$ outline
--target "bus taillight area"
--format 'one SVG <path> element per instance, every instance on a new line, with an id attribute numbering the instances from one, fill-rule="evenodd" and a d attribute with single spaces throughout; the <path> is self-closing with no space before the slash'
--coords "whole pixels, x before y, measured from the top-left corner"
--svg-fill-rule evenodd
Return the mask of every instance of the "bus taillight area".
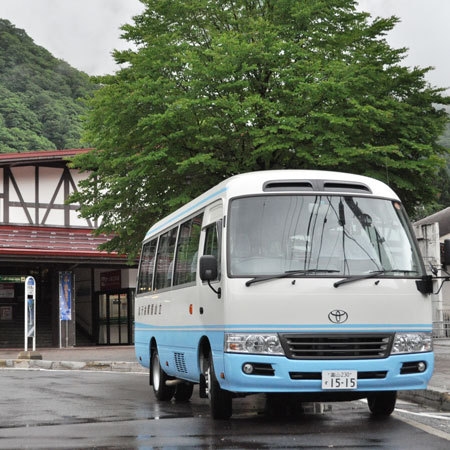
<path id="1" fill-rule="evenodd" d="M 225 377 L 220 382 L 222 389 L 238 393 L 314 393 L 321 394 L 333 392 L 349 393 L 360 392 L 378 392 L 425 389 L 432 375 L 434 367 L 434 352 L 426 352 L 417 354 L 401 355 L 393 355 L 386 358 L 374 360 L 365 359 L 357 360 L 292 360 L 285 357 L 278 357 L 238 354 L 224 354 L 224 369 Z M 323 397 L 318 396 L 318 400 Z"/>

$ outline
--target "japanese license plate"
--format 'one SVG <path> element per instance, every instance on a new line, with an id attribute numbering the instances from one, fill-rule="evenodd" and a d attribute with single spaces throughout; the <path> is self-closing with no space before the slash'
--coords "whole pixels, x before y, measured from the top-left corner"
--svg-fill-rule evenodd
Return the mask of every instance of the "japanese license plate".
<path id="1" fill-rule="evenodd" d="M 357 370 L 323 370 L 322 373 L 322 389 L 327 390 L 349 390 L 357 388 Z"/>

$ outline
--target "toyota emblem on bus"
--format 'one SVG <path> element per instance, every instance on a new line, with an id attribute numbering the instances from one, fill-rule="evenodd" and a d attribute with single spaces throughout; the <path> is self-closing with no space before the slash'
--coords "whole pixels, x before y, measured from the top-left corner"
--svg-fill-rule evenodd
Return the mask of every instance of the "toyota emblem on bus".
<path id="1" fill-rule="evenodd" d="M 339 324 L 346 322 L 348 319 L 348 314 L 346 311 L 337 309 L 332 311 L 328 314 L 328 318 L 332 323 Z"/>

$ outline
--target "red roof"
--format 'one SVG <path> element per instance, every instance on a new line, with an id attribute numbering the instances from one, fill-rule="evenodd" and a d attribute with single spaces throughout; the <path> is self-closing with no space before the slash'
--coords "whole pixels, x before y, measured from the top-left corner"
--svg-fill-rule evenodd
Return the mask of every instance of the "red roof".
<path id="1" fill-rule="evenodd" d="M 119 260 L 124 261 L 126 257 L 113 253 L 98 250 L 98 246 L 103 243 L 107 242 L 110 238 L 105 235 L 97 236 L 89 229 L 24 226 L 20 226 L 0 225 L 0 256 L 17 257 L 22 256 L 31 257 L 35 256 L 43 257 L 47 259 L 60 259 L 62 256 L 66 261 L 75 260 L 98 259 Z"/>
<path id="2" fill-rule="evenodd" d="M 0 225 L 0 260 L 7 261 L 22 259 L 27 261 L 33 259 L 82 263 L 122 263 L 126 262 L 126 256 L 98 250 L 98 246 L 108 241 L 112 237 L 104 235 L 94 235 L 92 229 L 84 228 L 46 227 L 23 225 Z M 93 149 L 82 149 L 50 150 L 0 154 L 0 166 L 15 166 L 35 164 L 59 164 L 69 158 Z"/>
<path id="3" fill-rule="evenodd" d="M 36 151 L 13 153 L 4 153 L 0 154 L 0 166 L 20 164 L 32 164 L 43 162 L 62 161 L 68 158 L 73 157 L 79 154 L 86 153 L 93 149 L 88 148 L 83 149 L 75 149 L 53 150 Z"/>

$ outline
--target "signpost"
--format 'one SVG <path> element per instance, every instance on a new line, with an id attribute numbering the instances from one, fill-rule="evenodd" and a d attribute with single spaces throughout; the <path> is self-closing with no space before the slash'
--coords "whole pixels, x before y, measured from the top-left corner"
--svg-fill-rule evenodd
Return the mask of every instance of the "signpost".
<path id="1" fill-rule="evenodd" d="M 35 280 L 31 275 L 25 278 L 24 291 L 24 327 L 25 331 L 24 336 L 25 340 L 24 345 L 24 351 L 19 353 L 18 358 L 21 359 L 42 359 L 42 357 L 36 350 L 36 284 Z M 32 340 L 32 351 L 28 351 L 28 346 L 30 337 Z"/>
<path id="2" fill-rule="evenodd" d="M 31 276 L 27 276 L 25 283 L 25 302 L 24 300 L 25 308 L 24 314 L 25 318 L 25 344 L 24 349 L 26 353 L 28 350 L 28 344 L 29 338 L 32 338 L 32 348 L 33 352 L 36 351 L 36 286 L 35 279 Z"/>

